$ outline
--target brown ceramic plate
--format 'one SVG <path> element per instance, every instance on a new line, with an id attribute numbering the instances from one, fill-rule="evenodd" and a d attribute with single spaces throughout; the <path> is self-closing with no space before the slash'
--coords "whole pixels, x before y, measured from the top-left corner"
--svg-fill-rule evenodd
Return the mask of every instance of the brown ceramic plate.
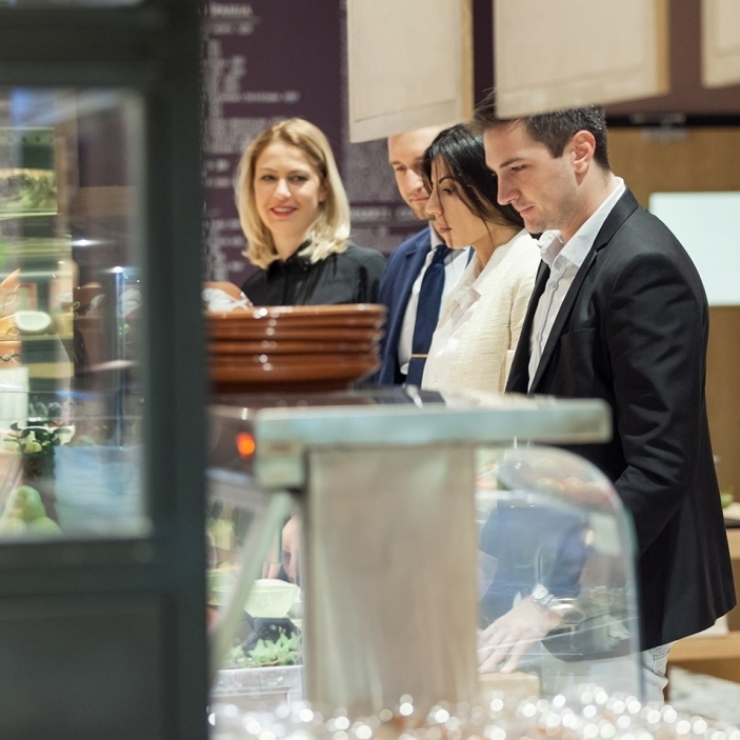
<path id="1" fill-rule="evenodd" d="M 299 320 L 303 319 L 320 318 L 327 320 L 334 318 L 341 319 L 352 316 L 370 316 L 385 315 L 386 307 L 381 304 L 342 304 L 338 305 L 300 306 L 257 306 L 250 310 L 250 314 L 254 319 L 274 318 L 278 319 L 291 317 Z M 215 313 L 207 312 L 207 315 L 219 318 L 229 318 L 232 314 L 226 313 Z"/>
<path id="2" fill-rule="evenodd" d="M 380 327 L 384 323 L 386 311 L 385 306 L 374 304 L 351 304 L 336 306 L 306 306 L 260 307 L 236 313 L 227 313 L 205 312 L 209 324 L 213 324 L 255 322 L 261 324 L 292 326 L 342 327 L 355 326 Z"/>
<path id="3" fill-rule="evenodd" d="M 260 341 L 264 340 L 283 341 L 288 340 L 329 342 L 377 342 L 382 338 L 383 332 L 377 328 L 357 327 L 353 328 L 317 327 L 289 327 L 260 325 L 249 322 L 242 324 L 234 322 L 217 326 L 212 325 L 208 327 L 210 340 L 239 340 Z"/>
<path id="4" fill-rule="evenodd" d="M 211 356 L 209 361 L 211 366 L 243 368 L 247 369 L 261 367 L 263 371 L 269 372 L 271 368 L 290 369 L 299 372 L 305 368 L 330 364 L 337 365 L 353 365 L 359 362 L 374 362 L 377 358 L 377 353 L 372 353 L 345 355 L 315 354 L 276 354 L 234 355 L 217 355 Z M 265 366 L 269 366 L 267 370 L 263 370 Z"/>
<path id="5" fill-rule="evenodd" d="M 301 341 L 250 340 L 236 341 L 220 340 L 209 343 L 209 352 L 214 355 L 285 354 L 313 354 L 317 353 L 326 354 L 345 354 L 368 353 L 373 352 L 376 345 L 375 341 Z"/>
<path id="6" fill-rule="evenodd" d="M 349 383 L 367 376 L 379 366 L 379 359 L 373 355 L 366 355 L 350 361 L 346 359 L 327 361 L 324 357 L 322 362 L 305 362 L 305 357 L 300 357 L 301 362 L 295 363 L 269 361 L 260 363 L 234 362 L 210 362 L 210 377 L 214 382 L 231 384 L 240 383 L 289 383 L 298 384 L 316 381 L 340 381 Z"/>
<path id="7" fill-rule="evenodd" d="M 250 398 L 250 403 L 255 403 L 255 397 L 273 398 L 278 397 L 282 399 L 295 395 L 299 395 L 305 404 L 305 394 L 322 394 L 351 389 L 357 378 L 338 378 L 303 380 L 279 380 L 272 379 L 268 376 L 253 380 L 242 380 L 233 382 L 217 380 L 211 375 L 211 390 L 216 398 L 223 396 L 232 397 L 236 395 L 242 399 L 246 393 Z"/>
<path id="8" fill-rule="evenodd" d="M 296 318 L 291 317 L 255 319 L 246 310 L 239 313 L 230 314 L 226 317 L 207 315 L 207 326 L 216 327 L 236 325 L 252 325 L 260 327 L 307 328 L 381 328 L 385 322 L 384 316 L 356 316 L 345 319 L 316 317 Z"/>

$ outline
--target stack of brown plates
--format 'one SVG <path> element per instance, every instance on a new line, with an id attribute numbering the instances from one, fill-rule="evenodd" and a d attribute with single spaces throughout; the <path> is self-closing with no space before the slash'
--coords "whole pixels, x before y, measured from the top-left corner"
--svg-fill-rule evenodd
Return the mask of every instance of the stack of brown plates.
<path id="1" fill-rule="evenodd" d="M 371 304 L 348 304 L 333 306 L 260 307 L 225 313 L 207 313 L 211 378 L 218 392 L 318 391 L 343 389 L 376 370 L 379 365 L 378 344 L 382 336 L 386 310 L 384 306 Z"/>

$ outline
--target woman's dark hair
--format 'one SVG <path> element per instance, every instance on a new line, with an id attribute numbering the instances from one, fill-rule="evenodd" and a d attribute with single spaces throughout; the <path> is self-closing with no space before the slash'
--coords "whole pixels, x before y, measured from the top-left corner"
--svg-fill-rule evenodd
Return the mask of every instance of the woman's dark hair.
<path id="1" fill-rule="evenodd" d="M 439 133 L 424 154 L 422 164 L 422 174 L 427 190 L 432 191 L 432 164 L 436 161 L 443 163 L 461 190 L 463 200 L 473 213 L 484 221 L 492 221 L 505 225 L 524 227 L 523 219 L 511 205 L 500 205 L 497 200 L 498 185 L 496 176 L 486 165 L 482 135 L 474 135 L 465 125 L 458 124 Z"/>

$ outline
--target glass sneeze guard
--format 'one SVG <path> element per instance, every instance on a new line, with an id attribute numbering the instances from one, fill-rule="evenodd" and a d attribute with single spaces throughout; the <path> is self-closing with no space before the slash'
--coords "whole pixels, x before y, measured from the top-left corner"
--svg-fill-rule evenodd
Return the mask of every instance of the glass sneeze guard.
<path id="1" fill-rule="evenodd" d="M 383 404 L 382 393 L 353 393 L 298 402 L 236 399 L 212 408 L 208 538 L 210 599 L 215 663 L 212 701 L 232 703 L 248 711 L 304 696 L 328 711 L 340 707 L 354 715 L 377 711 L 409 693 L 419 708 L 433 701 L 470 701 L 482 692 L 497 690 L 546 697 L 577 692 L 589 680 L 614 689 L 640 694 L 632 542 L 621 505 L 609 482 L 585 460 L 556 449 L 529 446 L 521 437 L 567 443 L 608 435 L 608 417 L 599 403 L 463 396 L 446 399 L 397 398 L 397 390 Z M 496 621 L 533 599 L 539 586 L 552 597 L 555 620 L 521 653 L 513 674 L 504 669 L 518 643 L 495 637 Z M 254 587 L 229 598 L 229 590 L 244 586 L 243 569 L 248 563 Z M 277 520 L 265 536 L 264 513 L 278 505 Z M 475 639 L 476 621 L 483 655 L 478 676 Z M 475 464 L 474 448 L 487 442 L 499 445 L 481 452 Z M 224 639 L 225 612 L 237 615 Z M 292 515 L 285 501 L 287 489 L 295 495 Z M 254 444 L 240 445 L 247 435 Z"/>

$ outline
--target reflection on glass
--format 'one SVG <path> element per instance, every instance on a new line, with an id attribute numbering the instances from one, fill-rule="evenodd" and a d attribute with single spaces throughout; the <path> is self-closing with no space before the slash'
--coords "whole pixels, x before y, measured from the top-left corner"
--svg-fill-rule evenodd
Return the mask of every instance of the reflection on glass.
<path id="1" fill-rule="evenodd" d="M 284 701 L 302 699 L 303 621 L 302 599 L 297 569 L 300 522 L 298 515 L 287 517 L 287 508 L 271 519 L 270 512 L 278 501 L 270 495 L 250 489 L 245 477 L 230 475 L 223 471 L 211 472 L 209 503 L 206 515 L 207 569 L 207 613 L 213 652 L 222 655 L 212 689 L 212 699 L 217 702 L 233 702 L 245 710 L 271 709 Z M 248 590 L 243 599 L 239 594 L 241 576 L 246 577 Z M 226 631 L 228 644 L 220 645 L 220 633 Z M 264 563 L 257 555 L 260 549 L 266 551 Z M 257 566 L 253 575 L 243 573 L 251 566 Z"/>
<path id="2" fill-rule="evenodd" d="M 140 476 L 142 449 L 140 416 L 142 399 L 139 384 L 141 353 L 140 229 L 142 216 L 138 203 L 141 180 L 141 101 L 133 94 L 105 91 L 0 89 L 0 432 L 3 442 L 0 454 L 0 541 L 53 536 L 94 537 L 141 535 L 148 530 Z"/>
<path id="3" fill-rule="evenodd" d="M 509 688 L 519 682 L 526 691 L 542 696 L 564 695 L 577 698 L 584 684 L 595 684 L 613 692 L 641 695 L 636 585 L 633 564 L 633 543 L 619 499 L 606 477 L 590 463 L 569 453 L 546 447 L 486 451 L 490 468 L 479 476 L 476 503 L 480 540 L 479 584 L 480 604 L 479 658 L 482 682 L 490 688 Z M 501 674 L 515 670 L 518 676 L 514 683 L 509 675 L 502 685 Z"/>

